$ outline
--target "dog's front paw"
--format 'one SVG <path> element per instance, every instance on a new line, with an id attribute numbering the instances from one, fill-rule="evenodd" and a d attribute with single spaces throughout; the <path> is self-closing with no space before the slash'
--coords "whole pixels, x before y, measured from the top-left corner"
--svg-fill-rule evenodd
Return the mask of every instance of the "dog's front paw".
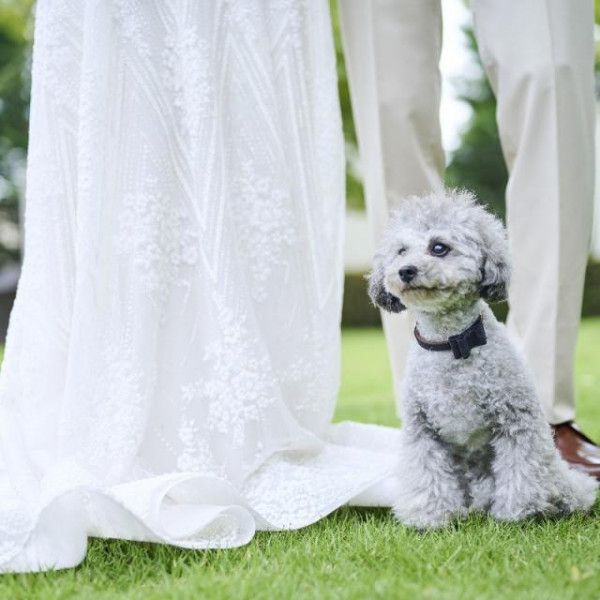
<path id="1" fill-rule="evenodd" d="M 569 489 L 565 496 L 567 499 L 567 505 L 571 512 L 576 511 L 588 511 L 595 502 L 599 487 L 598 481 L 592 477 L 586 474 L 572 469 L 568 469 L 568 485 Z"/>
<path id="2" fill-rule="evenodd" d="M 540 515 L 552 516 L 567 515 L 577 511 L 586 511 L 594 504 L 598 487 L 598 482 L 583 473 L 569 469 L 565 469 L 526 491 L 522 490 L 520 494 L 502 495 L 494 499 L 491 511 L 495 518 L 506 521 L 516 521 Z"/>
<path id="3" fill-rule="evenodd" d="M 403 503 L 396 503 L 392 509 L 394 515 L 398 521 L 404 525 L 422 530 L 439 528 L 447 526 L 454 521 L 464 519 L 467 513 L 466 508 L 457 508 L 443 507 L 427 508 L 422 505 L 407 505 Z"/>
<path id="4" fill-rule="evenodd" d="M 517 504 L 493 503 L 489 513 L 496 519 L 502 521 L 514 522 L 530 518 L 543 513 L 548 513 L 549 504 L 545 503 Z"/>
<path id="5" fill-rule="evenodd" d="M 552 496 L 541 490 L 539 496 L 526 498 L 516 498 L 509 502 L 497 499 L 493 503 L 490 511 L 493 517 L 498 520 L 514 522 L 523 520 L 538 516 L 552 516 L 565 515 L 573 512 L 563 497 L 557 495 Z"/>

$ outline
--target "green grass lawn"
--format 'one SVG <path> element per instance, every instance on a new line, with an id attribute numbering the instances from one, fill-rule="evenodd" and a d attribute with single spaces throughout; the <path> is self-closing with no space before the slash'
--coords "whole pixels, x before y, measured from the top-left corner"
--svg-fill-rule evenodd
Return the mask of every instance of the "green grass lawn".
<path id="1" fill-rule="evenodd" d="M 529 598 L 533 599 L 572 598 L 585 599 L 600 598 L 600 503 L 592 514 L 558 521 L 536 521 L 512 525 L 500 524 L 483 517 L 473 517 L 462 524 L 443 531 L 421 534 L 397 525 L 386 510 L 344 508 L 308 529 L 292 532 L 259 533 L 249 545 L 240 549 L 196 552 L 155 545 L 92 539 L 85 563 L 75 570 L 44 574 L 0 576 L 0 599 L 119 598 L 148 600 L 222 598 L 282 599 L 289 598 L 437 598 L 444 599 Z M 384 342 L 379 330 L 344 332 L 344 372 L 341 396 L 336 418 L 395 424 L 390 375 Z M 600 439 L 600 319 L 584 321 L 578 352 L 577 365 L 579 422 L 593 435 Z"/>

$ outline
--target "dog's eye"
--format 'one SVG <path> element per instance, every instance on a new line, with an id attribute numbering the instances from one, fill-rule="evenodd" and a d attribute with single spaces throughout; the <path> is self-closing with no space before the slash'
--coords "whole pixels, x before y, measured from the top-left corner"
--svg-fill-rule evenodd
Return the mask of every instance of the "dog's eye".
<path id="1" fill-rule="evenodd" d="M 406 248 L 403 247 L 398 250 L 398 255 L 401 255 L 405 253 L 406 252 Z"/>
<path id="2" fill-rule="evenodd" d="M 450 252 L 451 248 L 448 246 L 440 242 L 435 242 L 430 249 L 430 253 L 435 256 L 440 257 L 446 256 Z"/>

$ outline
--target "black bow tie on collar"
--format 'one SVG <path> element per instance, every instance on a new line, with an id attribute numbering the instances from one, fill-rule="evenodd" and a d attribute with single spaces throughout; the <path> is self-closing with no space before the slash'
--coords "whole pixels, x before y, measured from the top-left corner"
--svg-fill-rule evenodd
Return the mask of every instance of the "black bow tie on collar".
<path id="1" fill-rule="evenodd" d="M 430 351 L 452 351 L 456 359 L 462 358 L 464 359 L 469 358 L 471 349 L 476 347 L 486 345 L 487 339 L 481 314 L 471 326 L 461 333 L 449 337 L 447 342 L 429 342 L 423 339 L 415 326 L 414 333 L 415 337 L 419 345 L 423 348 Z"/>

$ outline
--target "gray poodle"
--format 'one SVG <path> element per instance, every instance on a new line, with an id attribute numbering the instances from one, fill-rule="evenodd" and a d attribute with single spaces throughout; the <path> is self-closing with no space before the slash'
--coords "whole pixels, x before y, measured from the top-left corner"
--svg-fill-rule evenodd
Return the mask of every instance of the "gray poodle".
<path id="1" fill-rule="evenodd" d="M 374 303 L 387 311 L 399 312 L 408 307 L 416 315 L 417 323 L 402 385 L 402 442 L 399 465 L 400 488 L 393 512 L 402 523 L 420 528 L 438 527 L 473 510 L 489 511 L 497 519 L 514 521 L 539 514 L 557 515 L 590 508 L 595 499 L 597 482 L 583 473 L 571 469 L 559 456 L 524 361 L 485 302 L 505 300 L 510 271 L 508 248 L 504 228 L 498 220 L 476 203 L 472 194 L 464 191 L 448 191 L 427 196 L 407 198 L 393 217 L 376 256 L 368 290 Z"/>

